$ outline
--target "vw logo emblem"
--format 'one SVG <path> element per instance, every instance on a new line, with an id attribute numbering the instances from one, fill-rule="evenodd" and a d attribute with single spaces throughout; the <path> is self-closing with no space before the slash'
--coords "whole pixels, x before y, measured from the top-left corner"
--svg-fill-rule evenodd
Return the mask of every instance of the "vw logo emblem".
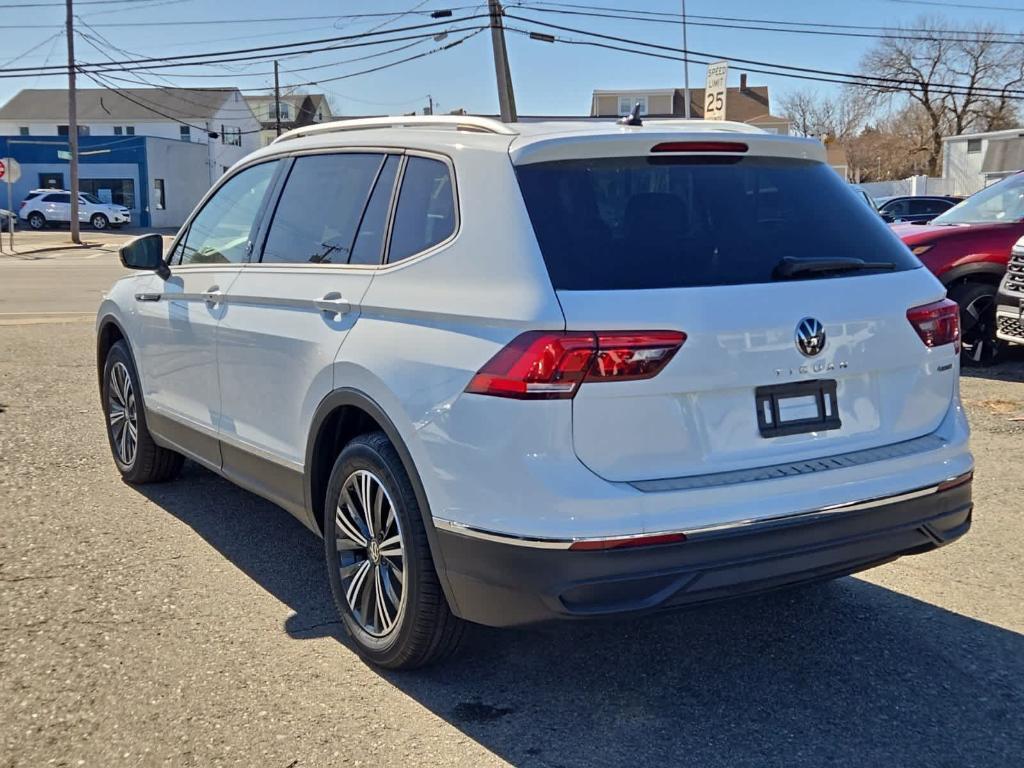
<path id="1" fill-rule="evenodd" d="M 806 317 L 798 322 L 795 334 L 796 347 L 805 357 L 814 357 L 823 351 L 826 341 L 826 335 L 823 325 L 816 318 Z"/>

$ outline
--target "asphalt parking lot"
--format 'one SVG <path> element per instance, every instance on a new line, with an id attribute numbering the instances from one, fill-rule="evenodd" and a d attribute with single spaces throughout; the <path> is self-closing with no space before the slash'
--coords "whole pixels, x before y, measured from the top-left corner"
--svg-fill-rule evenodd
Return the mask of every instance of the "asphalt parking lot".
<path id="1" fill-rule="evenodd" d="M 961 380 L 977 457 L 974 528 L 955 545 L 839 581 L 630 623 L 577 624 L 525 631 L 476 630 L 461 657 L 441 667 L 405 674 L 381 673 L 359 662 L 339 628 L 327 587 L 320 542 L 283 511 L 191 464 L 177 483 L 136 489 L 122 483 L 109 457 L 97 395 L 92 319 L 100 293 L 122 271 L 110 249 L 38 253 L 32 258 L 0 258 L 0 766 L 272 766 L 278 768 L 337 765 L 570 766 L 1011 766 L 1024 756 L 1024 355 Z"/>

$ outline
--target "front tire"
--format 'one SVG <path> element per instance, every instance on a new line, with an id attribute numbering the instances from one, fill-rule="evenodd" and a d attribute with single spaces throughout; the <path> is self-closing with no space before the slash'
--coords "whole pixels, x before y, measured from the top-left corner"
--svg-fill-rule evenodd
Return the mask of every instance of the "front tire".
<path id="1" fill-rule="evenodd" d="M 103 410 L 106 420 L 108 438 L 115 464 L 125 481 L 132 484 L 141 484 L 167 481 L 177 477 L 185 460 L 180 454 L 157 445 L 148 431 L 137 373 L 126 343 L 122 340 L 115 343 L 108 352 L 104 367 L 102 393 Z"/>
<path id="2" fill-rule="evenodd" d="M 109 220 L 104 214 L 98 213 L 92 216 L 90 220 L 92 226 L 94 230 L 106 230 L 109 226 Z"/>
<path id="3" fill-rule="evenodd" d="M 996 286 L 987 283 L 975 282 L 965 282 L 949 290 L 949 297 L 960 305 L 960 318 L 962 343 L 961 360 L 965 366 L 983 367 L 996 363 L 1001 355 L 1003 346 L 996 336 Z"/>
<path id="4" fill-rule="evenodd" d="M 31 212 L 27 219 L 29 225 L 31 229 L 39 231 L 46 227 L 46 219 L 44 215 L 38 212 Z"/>
<path id="5" fill-rule="evenodd" d="M 436 573 L 416 495 L 395 448 L 381 431 L 355 437 L 338 456 L 331 474 L 326 497 L 324 533 L 325 553 L 331 590 L 339 615 L 359 654 L 372 663 L 387 669 L 413 669 L 437 662 L 455 652 L 462 638 L 466 624 L 451 613 Z"/>

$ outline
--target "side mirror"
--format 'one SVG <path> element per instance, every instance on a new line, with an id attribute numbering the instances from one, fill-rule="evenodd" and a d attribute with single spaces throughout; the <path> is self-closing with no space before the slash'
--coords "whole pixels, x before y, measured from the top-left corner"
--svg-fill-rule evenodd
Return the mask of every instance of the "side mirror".
<path id="1" fill-rule="evenodd" d="M 155 271 L 163 280 L 169 279 L 171 272 L 163 258 L 163 241 L 160 234 L 148 234 L 133 239 L 120 248 L 118 252 L 122 264 L 127 268 L 131 269 Z"/>

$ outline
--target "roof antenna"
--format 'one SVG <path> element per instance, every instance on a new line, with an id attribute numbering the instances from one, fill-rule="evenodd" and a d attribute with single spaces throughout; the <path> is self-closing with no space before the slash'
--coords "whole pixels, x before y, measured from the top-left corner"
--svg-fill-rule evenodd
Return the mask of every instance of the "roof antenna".
<path id="1" fill-rule="evenodd" d="M 642 126 L 643 122 L 640 116 L 641 106 L 640 101 L 637 101 L 629 115 L 621 117 L 618 121 L 619 125 L 634 126 Z"/>

